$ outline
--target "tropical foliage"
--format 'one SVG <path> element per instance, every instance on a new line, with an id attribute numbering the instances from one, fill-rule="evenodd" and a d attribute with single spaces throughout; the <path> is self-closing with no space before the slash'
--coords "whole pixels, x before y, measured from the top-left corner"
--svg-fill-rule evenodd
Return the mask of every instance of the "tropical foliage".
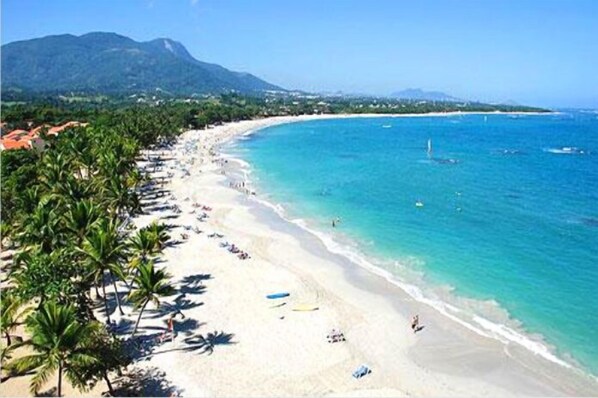
<path id="1" fill-rule="evenodd" d="M 75 308 L 71 305 L 60 305 L 52 301 L 46 303 L 27 320 L 27 328 L 32 337 L 22 344 L 31 346 L 34 353 L 16 359 L 11 362 L 10 366 L 20 372 L 33 371 L 35 372 L 30 385 L 31 392 L 35 395 L 54 373 L 57 373 L 57 394 L 61 397 L 63 374 L 71 381 L 77 381 L 77 367 L 90 365 L 100 360 L 89 346 L 93 333 L 98 327 L 97 322 L 83 323 L 77 320 Z"/>
<path id="2" fill-rule="evenodd" d="M 136 330 L 148 301 L 159 303 L 159 297 L 173 293 L 168 274 L 147 261 L 161 253 L 170 238 L 164 225 L 154 223 L 130 236 L 127 226 L 130 216 L 141 210 L 139 185 L 145 180 L 135 165 L 143 156 L 142 150 L 172 141 L 183 127 L 180 115 L 172 109 L 131 108 L 108 111 L 95 115 L 90 126 L 71 129 L 48 141 L 48 147 L 42 152 L 17 150 L 3 153 L 2 216 L 2 238 L 16 251 L 10 264 L 7 283 L 12 287 L 2 295 L 2 366 L 11 373 L 33 372 L 30 391 L 35 394 L 56 374 L 58 395 L 62 393 L 63 377 L 84 392 L 103 379 L 111 391 L 110 373 L 121 369 L 128 361 L 123 345 L 97 317 L 102 315 L 110 326 L 112 311 L 116 309 L 122 314 L 119 287 L 128 291 L 128 296 L 136 308 L 140 310 Z M 17 357 L 17 349 L 23 345 L 30 346 L 33 354 Z M 22 322 L 26 324 L 25 341 L 14 333 Z M 95 311 L 98 299 L 102 304 L 103 311 Z"/>

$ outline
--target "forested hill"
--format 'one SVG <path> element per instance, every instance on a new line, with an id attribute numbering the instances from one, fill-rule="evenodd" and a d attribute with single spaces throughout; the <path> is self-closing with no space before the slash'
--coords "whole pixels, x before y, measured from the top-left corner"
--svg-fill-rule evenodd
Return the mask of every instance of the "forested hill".
<path id="1" fill-rule="evenodd" d="M 234 90 L 243 93 L 253 93 L 269 90 L 283 90 L 248 73 L 234 72 L 218 65 L 199 61 L 192 57 L 182 44 L 169 39 L 161 38 L 146 42 L 137 42 L 127 37 L 112 33 L 95 32 L 77 36 L 66 34 L 10 43 L 2 46 L 2 90 L 20 90 L 38 92 L 64 92 L 68 91 L 114 93 L 132 93 L 161 90 L 176 94 L 189 94 L 222 93 Z"/>

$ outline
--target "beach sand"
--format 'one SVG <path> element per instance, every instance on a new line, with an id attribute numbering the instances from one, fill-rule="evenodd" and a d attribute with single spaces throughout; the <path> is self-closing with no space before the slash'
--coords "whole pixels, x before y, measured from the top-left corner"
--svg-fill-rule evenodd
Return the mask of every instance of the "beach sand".
<path id="1" fill-rule="evenodd" d="M 162 370 L 169 390 L 153 389 L 155 395 L 174 391 L 184 396 L 440 396 L 493 396 L 532 395 L 537 396 L 598 395 L 596 381 L 577 371 L 552 363 L 517 346 L 479 335 L 413 298 L 383 278 L 328 250 L 321 240 L 306 230 L 281 218 L 273 209 L 259 202 L 260 195 L 247 194 L 243 188 L 230 188 L 231 176 L 239 173 L 237 161 L 221 157 L 218 146 L 232 138 L 273 124 L 330 117 L 326 115 L 272 118 L 232 123 L 204 130 L 185 132 L 173 149 L 159 151 L 165 158 L 162 169 L 154 173 L 155 178 L 174 173 L 163 185 L 170 192 L 152 202 L 147 213 L 133 219 L 138 228 L 157 220 L 176 226 L 169 233 L 181 242 L 166 249 L 158 265 L 167 269 L 180 293 L 165 300 L 160 310 L 148 309 L 140 324 L 140 335 L 158 336 L 165 328 L 167 319 L 174 310 L 181 310 L 185 318 L 177 317 L 175 323 L 175 341 L 152 345 L 136 364 L 137 368 Z M 241 260 L 221 246 L 222 242 L 230 242 L 249 253 L 251 259 Z M 125 304 L 125 315 L 118 320 L 129 329 L 138 314 Z M 346 342 L 328 343 L 326 337 L 332 328 L 342 329 Z M 350 375 L 361 364 L 367 364 L 373 372 L 358 380 Z M 418 313 L 424 329 L 415 335 L 411 329 L 410 319 Z M 211 207 L 204 222 L 195 218 L 204 211 L 193 206 L 194 202 Z M 283 291 L 291 293 L 286 299 L 268 300 L 265 295 Z M 175 204 L 181 209 L 180 215 L 159 207 L 162 203 Z M 315 311 L 298 312 L 291 309 L 302 304 L 317 306 Z M 214 232 L 222 234 L 222 238 L 208 236 Z M 199 228 L 199 234 L 184 226 Z"/>

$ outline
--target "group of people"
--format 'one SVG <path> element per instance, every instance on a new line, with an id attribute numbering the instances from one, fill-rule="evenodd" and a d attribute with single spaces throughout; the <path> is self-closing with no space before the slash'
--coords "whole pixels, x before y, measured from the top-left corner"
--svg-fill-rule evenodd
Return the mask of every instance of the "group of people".
<path id="1" fill-rule="evenodd" d="M 229 187 L 232 188 L 238 189 L 241 188 L 245 188 L 245 183 L 244 181 L 240 182 L 231 182 L 233 181 L 229 182 Z"/>
<path id="2" fill-rule="evenodd" d="M 199 204 L 201 203 L 195 202 L 192 205 L 192 207 L 197 208 L 199 208 L 204 211 L 212 211 L 212 208 L 208 206 L 204 205 Z"/>
<path id="3" fill-rule="evenodd" d="M 256 193 L 250 189 L 246 187 L 246 185 L 244 181 L 240 182 L 231 182 L 233 181 L 229 182 L 229 187 L 237 190 L 248 195 L 255 195 Z"/>
<path id="4" fill-rule="evenodd" d="M 332 329 L 330 333 L 327 336 L 327 341 L 330 343 L 334 343 L 341 342 L 346 340 L 344 334 L 344 333 L 339 330 L 335 329 Z"/>
<path id="5" fill-rule="evenodd" d="M 242 260 L 249 259 L 250 257 L 248 253 L 240 249 L 234 244 L 230 244 L 227 242 L 223 242 L 225 243 L 220 243 L 221 247 L 225 248 L 231 253 L 236 254 L 238 258 Z"/>

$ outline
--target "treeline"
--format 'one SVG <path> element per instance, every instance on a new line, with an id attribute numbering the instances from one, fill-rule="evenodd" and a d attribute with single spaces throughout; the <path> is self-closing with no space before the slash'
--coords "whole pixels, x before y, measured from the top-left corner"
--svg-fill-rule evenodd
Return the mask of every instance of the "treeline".
<path id="1" fill-rule="evenodd" d="M 103 111 L 96 115 L 89 126 L 70 129 L 55 138 L 47 138 L 48 147 L 43 152 L 16 150 L 2 152 L 2 239 L 3 253 L 13 249 L 14 254 L 4 274 L 1 302 L 2 368 L 6 377 L 32 372 L 31 392 L 36 395 L 45 383 L 55 375 L 58 395 L 62 393 L 63 376 L 81 391 L 88 391 L 99 381 L 104 381 L 114 395 L 110 377 L 130 362 L 128 345 L 111 333 L 107 289 L 113 290 L 117 308 L 123 315 L 117 285 L 127 286 L 127 298 L 140 313 L 134 333 L 149 302 L 159 303 L 160 297 L 174 293 L 168 274 L 154 265 L 154 260 L 168 242 L 167 226 L 156 224 L 132 233 L 128 221 L 130 216 L 143 210 L 140 202 L 141 196 L 160 189 L 157 185 L 147 185 L 152 189 L 143 191 L 141 187 L 149 183 L 135 164 L 146 149 L 169 144 L 184 126 L 174 108 L 144 108 Z M 57 114 L 31 110 L 23 115 L 38 117 L 45 122 Z M 99 322 L 94 311 L 98 303 L 103 303 L 108 323 Z M 21 323 L 26 325 L 27 336 L 14 336 Z M 23 346 L 30 347 L 30 354 L 20 355 L 17 349 Z"/>
<path id="2" fill-rule="evenodd" d="M 2 105 L 2 120 L 7 123 L 5 131 L 20 128 L 24 129 L 45 123 L 58 124 L 69 120 L 90 121 L 103 117 L 110 117 L 115 113 L 146 108 L 157 109 L 168 109 L 169 114 L 179 119 L 185 128 L 203 128 L 207 125 L 254 118 L 259 117 L 324 113 L 336 114 L 349 113 L 398 113 L 463 112 L 547 112 L 548 110 L 540 108 L 516 105 L 487 104 L 473 102 L 457 103 L 453 102 L 401 100 L 382 98 L 361 97 L 357 98 L 333 97 L 301 97 L 285 95 L 278 95 L 255 97 L 227 94 L 215 97 L 197 98 L 179 98 L 143 95 L 131 97 L 101 97 L 97 99 L 91 98 L 87 101 L 68 101 L 54 97 L 39 99 L 32 102 L 6 104 Z"/>

